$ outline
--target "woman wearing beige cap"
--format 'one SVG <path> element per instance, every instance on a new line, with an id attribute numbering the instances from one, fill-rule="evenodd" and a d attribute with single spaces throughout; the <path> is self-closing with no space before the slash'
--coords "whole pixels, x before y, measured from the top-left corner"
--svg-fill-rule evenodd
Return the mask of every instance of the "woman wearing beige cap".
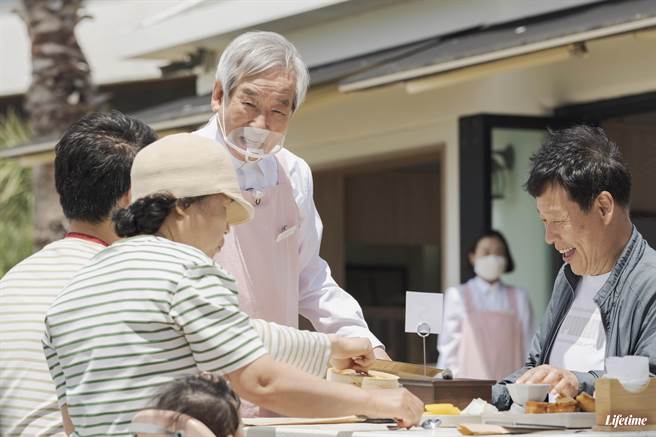
<path id="1" fill-rule="evenodd" d="M 187 134 L 178 134 L 164 138 L 143 149 L 135 158 L 131 175 L 133 204 L 115 215 L 117 233 L 125 238 L 99 253 L 60 294 L 47 314 L 44 347 L 52 376 L 57 386 L 60 407 L 67 407 L 77 435 L 124 435 L 132 416 L 146 405 L 157 387 L 178 377 L 202 371 L 224 374 L 241 397 L 277 413 L 294 416 L 323 417 L 353 414 L 396 418 L 403 427 L 419 422 L 423 408 L 421 401 L 404 389 L 367 391 L 352 386 L 327 382 L 274 359 L 277 352 L 268 353 L 248 316 L 239 310 L 235 280 L 212 260 L 230 226 L 249 220 L 253 213 L 252 208 L 241 196 L 234 170 L 227 152 L 210 140 Z M 341 358 L 353 367 L 367 367 L 371 358 L 371 344 L 356 351 L 333 352 L 333 358 Z M 320 351 L 310 361 L 317 367 L 323 357 Z M 323 335 L 314 333 L 319 342 Z"/>

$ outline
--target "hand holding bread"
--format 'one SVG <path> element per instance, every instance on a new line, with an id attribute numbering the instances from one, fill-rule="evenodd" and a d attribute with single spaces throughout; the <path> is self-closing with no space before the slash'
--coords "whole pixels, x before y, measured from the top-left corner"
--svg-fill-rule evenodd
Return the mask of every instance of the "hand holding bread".
<path id="1" fill-rule="evenodd" d="M 579 381 L 575 374 L 568 370 L 558 368 L 544 364 L 536 367 L 527 371 L 518 379 L 516 383 L 521 384 L 548 384 L 552 385 L 552 393 L 556 394 L 562 397 L 568 397 L 573 398 L 579 394 Z"/>
<path id="2" fill-rule="evenodd" d="M 366 372 L 375 360 L 374 353 L 371 343 L 368 338 L 351 338 L 330 334 L 329 336 L 331 343 L 331 362 L 334 368 L 339 370 L 350 369 Z"/>

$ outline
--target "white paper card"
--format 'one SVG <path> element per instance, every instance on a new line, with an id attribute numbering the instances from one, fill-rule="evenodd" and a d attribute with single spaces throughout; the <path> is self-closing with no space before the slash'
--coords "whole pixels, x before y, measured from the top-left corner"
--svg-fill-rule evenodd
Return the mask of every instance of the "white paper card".
<path id="1" fill-rule="evenodd" d="M 649 358 L 642 356 L 625 356 L 623 357 L 608 357 L 606 360 L 606 378 L 615 378 L 619 380 L 628 391 L 635 391 L 639 390 L 649 382 Z"/>
<path id="2" fill-rule="evenodd" d="M 405 331 L 416 333 L 419 325 L 423 323 L 427 324 L 430 330 L 430 334 L 436 334 L 440 332 L 442 324 L 443 306 L 443 294 L 439 293 L 429 293 L 406 291 L 406 298 L 405 323 Z"/>

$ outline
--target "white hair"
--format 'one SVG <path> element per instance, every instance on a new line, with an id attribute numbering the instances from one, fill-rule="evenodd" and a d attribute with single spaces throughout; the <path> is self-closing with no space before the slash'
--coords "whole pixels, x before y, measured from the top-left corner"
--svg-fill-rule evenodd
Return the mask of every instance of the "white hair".
<path id="1" fill-rule="evenodd" d="M 244 33 L 233 40 L 223 52 L 219 60 L 216 73 L 216 79 L 222 84 L 224 95 L 230 97 L 235 88 L 242 79 L 257 76 L 273 69 L 282 68 L 292 72 L 295 78 L 295 92 L 292 107 L 295 112 L 304 100 L 309 83 L 309 73 L 296 48 L 285 37 L 273 32 L 257 31 Z"/>

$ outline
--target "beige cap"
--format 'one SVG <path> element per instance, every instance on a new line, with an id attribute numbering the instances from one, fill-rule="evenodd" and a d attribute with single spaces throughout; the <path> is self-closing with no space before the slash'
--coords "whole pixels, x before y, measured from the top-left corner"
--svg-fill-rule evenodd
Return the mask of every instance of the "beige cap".
<path id="1" fill-rule="evenodd" d="M 177 198 L 194 197 L 221 193 L 233 199 L 227 209 L 227 217 L 229 224 L 233 225 L 249 221 L 253 216 L 253 206 L 242 197 L 235 170 L 227 150 L 219 144 L 209 139 L 188 133 L 181 133 L 164 137 L 142 149 L 135 157 L 131 171 L 131 195 L 132 201 L 160 192 L 168 192 Z"/>

